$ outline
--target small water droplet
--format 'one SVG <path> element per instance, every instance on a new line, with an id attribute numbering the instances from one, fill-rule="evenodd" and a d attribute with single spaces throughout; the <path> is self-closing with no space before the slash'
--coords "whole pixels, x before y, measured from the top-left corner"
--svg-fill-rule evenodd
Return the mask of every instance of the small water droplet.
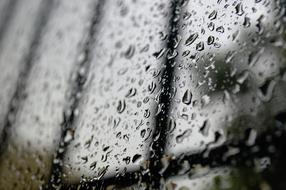
<path id="1" fill-rule="evenodd" d="M 246 28 L 250 27 L 251 23 L 250 22 L 250 18 L 249 17 L 245 17 L 244 19 L 243 26 Z"/>
<path id="2" fill-rule="evenodd" d="M 196 46 L 196 50 L 199 51 L 203 51 L 204 49 L 204 42 L 199 42 Z"/>
<path id="3" fill-rule="evenodd" d="M 211 21 L 208 25 L 208 29 L 211 31 L 213 31 L 215 27 L 215 24 L 212 22 Z"/>
<path id="4" fill-rule="evenodd" d="M 74 131 L 75 133 L 74 129 L 68 129 L 66 132 L 66 134 L 64 138 L 64 142 L 67 143 L 69 143 L 72 139 L 73 141 L 74 135 Z"/>
<path id="5" fill-rule="evenodd" d="M 160 59 L 164 54 L 166 52 L 166 48 L 162 48 L 160 51 L 153 53 L 153 57 L 154 55 L 156 59 Z"/>
<path id="6" fill-rule="evenodd" d="M 117 109 L 118 113 L 122 113 L 125 109 L 126 108 L 126 104 L 125 100 L 120 100 L 118 103 Z"/>
<path id="7" fill-rule="evenodd" d="M 211 13 L 210 14 L 208 18 L 211 20 L 212 20 L 216 19 L 217 15 L 217 11 L 215 10 Z"/>
<path id="8" fill-rule="evenodd" d="M 131 59 L 133 56 L 135 52 L 135 47 L 132 45 L 130 45 L 126 51 L 124 55 L 126 59 Z"/>
<path id="9" fill-rule="evenodd" d="M 189 135 L 193 132 L 192 131 L 191 129 L 188 129 L 186 130 L 181 134 L 176 137 L 176 142 L 179 143 L 183 142 L 183 140 L 189 136 L 191 136 Z"/>
<path id="10" fill-rule="evenodd" d="M 206 137 L 207 135 L 208 137 L 210 126 L 209 120 L 205 120 L 202 126 L 199 131 L 202 135 Z"/>
<path id="11" fill-rule="evenodd" d="M 125 96 L 125 97 L 129 98 L 135 96 L 137 91 L 136 88 L 130 88 Z"/>
<path id="12" fill-rule="evenodd" d="M 90 169 L 93 170 L 96 168 L 97 162 L 95 161 L 90 164 Z"/>
<path id="13" fill-rule="evenodd" d="M 215 39 L 214 36 L 209 36 L 207 40 L 207 44 L 209 45 L 213 44 Z"/>
<path id="14" fill-rule="evenodd" d="M 222 26 L 220 26 L 216 28 L 216 31 L 220 33 L 224 33 L 224 27 Z"/>
<path id="15" fill-rule="evenodd" d="M 186 46 L 188 46 L 192 44 L 198 37 L 198 33 L 194 33 L 190 35 L 187 39 L 185 43 Z"/>

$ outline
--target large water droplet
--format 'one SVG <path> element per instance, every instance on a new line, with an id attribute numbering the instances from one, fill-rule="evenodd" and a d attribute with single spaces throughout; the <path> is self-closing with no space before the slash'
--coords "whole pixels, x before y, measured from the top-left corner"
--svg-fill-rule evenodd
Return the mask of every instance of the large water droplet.
<path id="1" fill-rule="evenodd" d="M 244 14 L 244 12 L 243 7 L 241 3 L 237 4 L 235 8 L 236 12 L 236 14 L 240 16 Z"/>
<path id="2" fill-rule="evenodd" d="M 185 43 L 186 46 L 188 46 L 192 44 L 198 37 L 198 33 L 194 33 L 190 35 L 187 39 Z"/>

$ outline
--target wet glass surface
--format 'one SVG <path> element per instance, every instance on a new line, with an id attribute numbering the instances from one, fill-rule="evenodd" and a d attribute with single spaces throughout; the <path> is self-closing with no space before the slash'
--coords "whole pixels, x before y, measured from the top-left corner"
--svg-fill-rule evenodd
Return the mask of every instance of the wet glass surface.
<path id="1" fill-rule="evenodd" d="M 212 1 L 194 0 L 107 0 L 103 1 L 95 0 L 1 0 L 0 5 L 0 181 L 0 189 L 155 189 L 178 190 L 285 190 L 285 129 L 286 125 L 285 4 L 285 0 L 217 0 Z"/>

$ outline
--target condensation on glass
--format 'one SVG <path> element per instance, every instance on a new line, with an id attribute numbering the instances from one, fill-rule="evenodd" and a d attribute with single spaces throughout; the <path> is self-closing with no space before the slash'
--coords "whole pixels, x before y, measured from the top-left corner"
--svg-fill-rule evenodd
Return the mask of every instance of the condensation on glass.
<path id="1" fill-rule="evenodd" d="M 129 172 L 139 170 L 139 165 L 143 166 L 148 158 L 148 149 L 154 128 L 154 117 L 157 111 L 155 108 L 159 101 L 155 99 L 160 89 L 159 82 L 160 78 L 161 60 L 154 57 L 153 53 L 163 48 L 166 41 L 166 35 L 168 28 L 169 6 L 168 2 L 159 0 L 137 1 L 117 1 L 107 0 L 102 7 L 103 12 L 100 21 L 96 27 L 95 43 L 92 52 L 93 57 L 90 65 L 87 89 L 83 92 L 82 103 L 78 109 L 78 114 L 73 136 L 74 139 L 67 149 L 67 153 L 64 159 L 64 169 L 66 176 L 66 180 L 74 182 L 79 181 L 81 177 L 92 179 L 98 179 L 112 177 Z"/>
<path id="2" fill-rule="evenodd" d="M 0 138 L 0 189 L 38 189 L 42 187 L 60 188 L 131 189 L 204 190 L 235 190 L 242 189 L 279 190 L 285 189 L 285 150 L 286 105 L 285 40 L 285 0 L 277 0 L 107 0 L 103 1 L 91 0 L 1 0 L 0 5 Z"/>

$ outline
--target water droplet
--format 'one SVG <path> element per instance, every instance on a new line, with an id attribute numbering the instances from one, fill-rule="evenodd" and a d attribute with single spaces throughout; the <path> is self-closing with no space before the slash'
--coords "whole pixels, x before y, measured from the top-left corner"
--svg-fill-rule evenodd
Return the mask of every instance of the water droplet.
<path id="1" fill-rule="evenodd" d="M 124 55 L 126 59 L 131 59 L 133 56 L 135 52 L 135 47 L 132 45 L 130 45 L 126 51 Z"/>
<path id="2" fill-rule="evenodd" d="M 160 59 L 164 54 L 166 52 L 166 48 L 161 49 L 159 52 L 157 52 L 153 53 L 153 57 L 154 55 L 156 59 Z"/>
<path id="3" fill-rule="evenodd" d="M 90 164 L 90 169 L 93 170 L 96 168 L 97 162 L 95 161 Z"/>
<path id="4" fill-rule="evenodd" d="M 133 164 L 134 163 L 138 161 L 139 160 L 141 160 L 139 159 L 143 156 L 139 154 L 135 154 L 132 159 Z"/>
<path id="5" fill-rule="evenodd" d="M 215 39 L 214 36 L 209 36 L 207 40 L 207 44 L 209 45 L 213 44 Z"/>
<path id="6" fill-rule="evenodd" d="M 243 26 L 246 28 L 250 27 L 251 23 L 250 22 L 250 18 L 249 17 L 245 17 L 244 19 Z"/>
<path id="7" fill-rule="evenodd" d="M 188 56 L 190 53 L 190 52 L 191 51 L 187 50 L 183 52 L 182 55 L 184 57 Z"/>
<path id="8" fill-rule="evenodd" d="M 205 120 L 202 126 L 199 131 L 203 136 L 208 136 L 209 132 L 210 126 L 209 120 Z"/>
<path id="9" fill-rule="evenodd" d="M 145 118 L 149 118 L 151 113 L 149 109 L 146 109 L 144 112 L 144 116 Z"/>
<path id="10" fill-rule="evenodd" d="M 199 42 L 196 46 L 196 50 L 199 51 L 205 50 L 204 49 L 204 42 Z"/>
<path id="11" fill-rule="evenodd" d="M 216 28 L 216 31 L 222 33 L 224 33 L 224 27 L 222 26 L 220 26 Z"/>
<path id="12" fill-rule="evenodd" d="M 235 8 L 236 12 L 236 14 L 240 16 L 244 14 L 244 12 L 243 7 L 241 3 L 237 4 Z"/>
<path id="13" fill-rule="evenodd" d="M 167 59 L 171 59 L 175 58 L 178 54 L 177 50 L 169 50 L 167 54 Z"/>
<path id="14" fill-rule="evenodd" d="M 192 44 L 198 37 L 198 33 L 194 33 L 190 35 L 187 39 L 185 43 L 186 46 L 188 46 Z"/>
<path id="15" fill-rule="evenodd" d="M 135 96 L 137 91 L 136 88 L 130 88 L 125 96 L 125 97 L 129 98 Z"/>
<path id="16" fill-rule="evenodd" d="M 125 109 L 126 108 L 126 104 L 125 100 L 120 100 L 118 103 L 117 109 L 118 113 L 122 113 Z"/>
<path id="17" fill-rule="evenodd" d="M 171 133 L 175 130 L 176 126 L 176 123 L 174 119 L 170 119 L 168 125 L 168 132 Z"/>
<path id="18" fill-rule="evenodd" d="M 193 132 L 192 131 L 191 129 L 188 129 L 186 130 L 181 134 L 176 137 L 176 142 L 179 143 L 183 142 L 183 140 L 189 136 L 191 136 L 189 135 Z"/>
<path id="19" fill-rule="evenodd" d="M 72 139 L 73 141 L 74 135 L 74 131 L 75 133 L 74 129 L 68 129 L 66 132 L 66 134 L 64 138 L 64 142 L 67 143 L 69 143 Z"/>
<path id="20" fill-rule="evenodd" d="M 211 21 L 208 25 L 208 29 L 211 31 L 213 31 L 215 27 L 215 24 L 212 22 Z"/>
<path id="21" fill-rule="evenodd" d="M 208 18 L 211 20 L 212 20 L 216 19 L 217 15 L 217 11 L 215 10 L 211 13 L 210 14 Z"/>
<path id="22" fill-rule="evenodd" d="M 191 103 L 192 99 L 192 93 L 190 89 L 186 90 L 183 96 L 182 101 L 184 104 L 189 105 Z"/>
<path id="23" fill-rule="evenodd" d="M 152 82 L 148 85 L 148 90 L 151 94 L 155 91 L 156 87 L 156 83 Z"/>

